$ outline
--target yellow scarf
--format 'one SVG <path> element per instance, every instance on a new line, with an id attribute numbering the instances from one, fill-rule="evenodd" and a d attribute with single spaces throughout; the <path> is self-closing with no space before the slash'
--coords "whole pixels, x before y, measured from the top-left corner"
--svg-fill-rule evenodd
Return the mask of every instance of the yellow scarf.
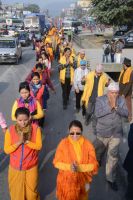
<path id="1" fill-rule="evenodd" d="M 80 163 L 82 155 L 82 147 L 84 140 L 83 136 L 82 136 L 76 141 L 71 138 L 71 136 L 68 136 L 68 138 L 70 142 L 73 146 L 75 153 L 77 157 L 78 162 Z"/>
<path id="2" fill-rule="evenodd" d="M 131 68 L 133 67 L 128 67 L 125 72 L 125 74 L 124 71 L 124 69 L 122 70 L 119 78 L 119 82 L 120 82 L 122 74 L 123 74 L 124 73 L 123 80 L 122 81 L 123 84 L 129 83 L 131 74 L 133 69 Z"/>
<path id="3" fill-rule="evenodd" d="M 65 81 L 66 68 L 62 69 L 64 70 L 60 70 L 60 80 L 64 85 Z M 73 84 L 74 74 L 74 70 L 72 66 L 70 68 L 70 72 L 71 84 Z M 64 56 L 62 56 L 59 62 L 61 63 L 59 64 L 65 65 L 66 63 L 66 57 Z M 70 60 L 70 62 L 73 63 L 73 59 L 71 55 Z"/>
<path id="4" fill-rule="evenodd" d="M 82 103 L 84 100 L 86 108 L 88 107 L 88 105 L 89 99 L 92 93 L 94 84 L 94 78 L 96 74 L 95 71 L 90 72 L 87 76 L 86 81 L 86 82 L 84 90 L 82 97 Z M 100 79 L 98 85 L 98 97 L 103 95 L 104 93 L 105 86 L 108 81 L 108 80 L 104 72 L 100 77 Z"/>
<path id="5" fill-rule="evenodd" d="M 19 135 L 23 134 L 24 140 L 24 141 L 32 139 L 31 138 L 32 128 L 31 124 L 29 124 L 25 127 L 21 128 L 23 127 L 21 127 L 17 124 L 16 123 L 15 128 L 18 135 Z"/>

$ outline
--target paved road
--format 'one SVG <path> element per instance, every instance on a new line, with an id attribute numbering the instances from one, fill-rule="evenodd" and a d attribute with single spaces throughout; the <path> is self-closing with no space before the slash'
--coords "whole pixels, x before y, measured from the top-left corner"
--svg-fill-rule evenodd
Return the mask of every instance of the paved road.
<path id="1" fill-rule="evenodd" d="M 75 102 L 74 92 L 71 93 L 70 104 L 67 110 L 63 111 L 62 107 L 61 92 L 61 88 L 58 79 L 58 73 L 54 63 L 54 71 L 52 76 L 53 82 L 56 88 L 57 94 L 50 94 L 50 99 L 48 103 L 48 110 L 46 114 L 46 118 L 45 125 L 43 132 L 43 148 L 40 153 L 39 164 L 39 189 L 41 196 L 41 200 L 55 200 L 55 194 L 56 180 L 57 170 L 53 168 L 52 162 L 53 158 L 57 145 L 62 138 L 67 135 L 68 131 L 68 125 L 71 120 L 76 119 L 83 121 L 81 113 L 75 114 L 74 106 Z M 14 65 L 6 65 L 0 66 L 0 73 L 2 68 L 3 72 L 0 78 L 0 100 L 1 110 L 5 115 L 9 124 L 10 118 L 11 106 L 14 100 L 18 94 L 18 83 L 23 80 L 34 64 L 35 60 L 33 58 L 33 51 L 29 48 L 24 50 L 22 63 L 18 66 Z M 125 191 L 124 185 L 122 181 L 121 173 L 119 173 L 118 181 L 120 190 L 116 193 L 111 190 L 106 183 L 105 178 L 104 172 L 104 168 L 101 166 L 98 176 L 96 176 L 93 182 L 91 187 L 90 200 L 123 200 L 124 191 Z M 8 191 L 7 179 L 8 161 L 8 157 L 1 153 L 0 170 L 0 200 L 9 200 Z M 96 138 L 92 133 L 91 125 L 90 127 L 84 126 L 84 135 L 92 141 Z M 3 139 L 2 133 L 0 136 L 0 144 L 2 147 Z"/>
<path id="2" fill-rule="evenodd" d="M 29 72 L 34 65 L 35 61 L 34 57 L 34 53 L 31 49 L 31 47 L 29 47 L 23 49 L 23 57 L 19 64 L 20 65 L 7 65 L 9 64 L 0 65 L 0 111 L 2 111 L 3 112 L 8 124 L 10 124 L 11 120 L 10 122 L 11 108 L 13 103 L 15 99 L 18 95 L 18 86 L 20 82 L 24 80 L 25 77 Z M 2 153 L 0 153 L 0 200 L 5 199 L 5 200 L 9 200 L 8 192 L 7 177 L 7 170 L 8 160 L 8 156 L 4 156 L 6 155 Z M 0 147 L 4 148 L 3 147 L 3 134 L 0 134 Z"/>

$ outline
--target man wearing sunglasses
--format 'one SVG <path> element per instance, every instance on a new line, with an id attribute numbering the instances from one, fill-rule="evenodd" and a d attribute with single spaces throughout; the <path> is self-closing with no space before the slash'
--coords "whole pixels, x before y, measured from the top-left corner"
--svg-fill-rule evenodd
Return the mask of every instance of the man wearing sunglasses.
<path id="1" fill-rule="evenodd" d="M 128 116 L 128 112 L 125 100 L 123 97 L 119 96 L 119 84 L 114 82 L 109 84 L 108 89 L 107 95 L 103 95 L 103 96 L 97 98 L 96 102 L 95 111 L 95 115 L 97 120 L 96 131 L 96 136 L 95 147 L 98 161 L 101 163 L 104 154 L 107 150 L 106 169 L 106 179 L 108 183 L 113 190 L 117 191 L 118 189 L 116 182 L 116 168 L 118 163 L 119 153 L 119 147 L 121 139 L 123 134 L 122 123 L 122 117 L 127 118 Z"/>
<path id="2" fill-rule="evenodd" d="M 89 141 L 82 135 L 83 129 L 82 125 L 80 121 L 75 120 L 70 123 L 69 128 L 69 133 L 67 137 L 63 139 L 62 140 L 59 144 L 56 151 L 55 157 L 53 163 L 55 167 L 59 170 L 57 178 L 57 187 L 56 191 L 57 197 L 58 200 L 68 200 L 72 199 L 83 200 L 88 199 L 88 195 L 93 175 L 97 173 L 98 169 L 98 165 L 95 154 L 95 150 L 93 146 L 90 141 Z"/>

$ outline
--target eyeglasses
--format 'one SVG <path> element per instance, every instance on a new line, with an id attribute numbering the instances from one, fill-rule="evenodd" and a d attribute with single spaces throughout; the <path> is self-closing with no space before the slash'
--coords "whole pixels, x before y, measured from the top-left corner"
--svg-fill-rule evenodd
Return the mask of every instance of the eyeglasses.
<path id="1" fill-rule="evenodd" d="M 69 135 L 81 135 L 81 132 L 70 132 Z"/>

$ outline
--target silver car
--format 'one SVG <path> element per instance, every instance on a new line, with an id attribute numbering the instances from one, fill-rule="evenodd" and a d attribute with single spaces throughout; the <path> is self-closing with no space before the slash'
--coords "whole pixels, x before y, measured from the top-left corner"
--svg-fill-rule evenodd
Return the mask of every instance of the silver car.
<path id="1" fill-rule="evenodd" d="M 21 59 L 22 57 L 22 50 L 21 45 L 18 40 L 17 38 L 11 37 L 0 37 L 0 63 L 14 63 L 18 64 L 20 58 Z"/>

